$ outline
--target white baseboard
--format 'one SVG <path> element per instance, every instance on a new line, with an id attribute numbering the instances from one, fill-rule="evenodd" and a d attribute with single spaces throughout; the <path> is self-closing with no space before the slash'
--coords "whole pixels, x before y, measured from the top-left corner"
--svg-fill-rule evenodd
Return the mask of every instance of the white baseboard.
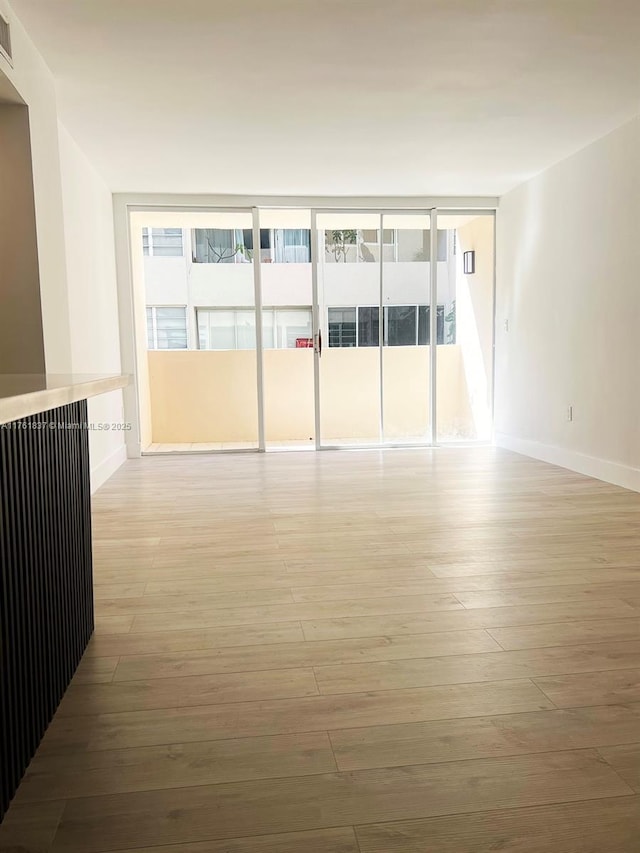
<path id="1" fill-rule="evenodd" d="M 497 432 L 494 436 L 494 445 L 580 473 L 621 487 L 640 492 L 640 469 L 554 446 L 506 435 Z"/>
<path id="2" fill-rule="evenodd" d="M 96 466 L 91 468 L 90 476 L 91 488 L 91 494 L 95 493 L 115 472 L 127 459 L 127 452 L 124 443 L 114 451 L 105 459 Z"/>

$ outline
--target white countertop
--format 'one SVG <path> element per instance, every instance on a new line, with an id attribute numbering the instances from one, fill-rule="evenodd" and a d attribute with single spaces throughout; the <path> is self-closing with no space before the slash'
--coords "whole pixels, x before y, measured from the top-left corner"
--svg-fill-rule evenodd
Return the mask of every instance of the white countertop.
<path id="1" fill-rule="evenodd" d="M 129 384 L 130 378 L 125 375 L 83 374 L 26 374 L 22 375 L 0 374 L 0 424 L 8 423 L 41 412 L 84 399 L 123 388 Z"/>

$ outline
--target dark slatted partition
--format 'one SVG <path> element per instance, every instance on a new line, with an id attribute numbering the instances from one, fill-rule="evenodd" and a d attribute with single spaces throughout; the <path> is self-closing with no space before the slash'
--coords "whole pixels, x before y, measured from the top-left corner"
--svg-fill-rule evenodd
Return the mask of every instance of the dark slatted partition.
<path id="1" fill-rule="evenodd" d="M 5 812 L 21 778 L 74 673 L 93 630 L 92 566 L 87 409 L 86 399 L 0 427 L 0 759 L 0 820 Z"/>

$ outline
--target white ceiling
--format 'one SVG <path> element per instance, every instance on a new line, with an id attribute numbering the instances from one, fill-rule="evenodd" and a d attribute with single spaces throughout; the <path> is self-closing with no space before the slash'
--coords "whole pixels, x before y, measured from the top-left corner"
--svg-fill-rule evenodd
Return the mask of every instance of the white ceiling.
<path id="1" fill-rule="evenodd" d="M 62 120 L 114 191 L 259 194 L 381 195 L 386 194 L 499 194 L 640 113 L 640 0 L 225 0 L 12 0 L 12 5 L 57 78 Z"/>

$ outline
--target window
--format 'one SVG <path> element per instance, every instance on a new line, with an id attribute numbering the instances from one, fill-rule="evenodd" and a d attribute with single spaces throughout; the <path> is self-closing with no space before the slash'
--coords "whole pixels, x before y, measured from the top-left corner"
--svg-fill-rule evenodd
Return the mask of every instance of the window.
<path id="1" fill-rule="evenodd" d="M 418 306 L 418 345 L 428 345 L 430 342 L 430 306 L 423 306 Z M 445 343 L 444 336 L 445 314 L 444 305 L 437 305 L 437 345 L 442 345 Z M 456 341 L 447 341 L 451 343 Z"/>
<path id="2" fill-rule="evenodd" d="M 271 233 L 272 257 L 273 263 L 311 263 L 310 229 L 275 229 Z"/>
<path id="3" fill-rule="evenodd" d="M 415 346 L 417 331 L 416 320 L 417 306 L 385 306 L 385 317 L 384 342 L 386 346 Z"/>
<path id="4" fill-rule="evenodd" d="M 195 263 L 243 263 L 252 261 L 253 251 L 253 229 L 195 229 L 193 238 L 194 252 L 193 259 Z M 262 262 L 272 263 L 311 263 L 311 242 L 309 229 L 260 229 L 260 258 Z"/>
<path id="5" fill-rule="evenodd" d="M 252 247 L 251 230 L 233 229 L 194 229 L 193 234 L 193 263 L 246 263 L 251 261 L 252 255 Z"/>
<path id="6" fill-rule="evenodd" d="M 325 262 L 336 263 L 350 263 L 377 262 L 379 258 L 379 230 L 374 229 L 324 230 L 325 250 Z M 429 230 L 409 229 L 383 229 L 383 262 L 429 262 L 431 253 Z M 437 233 L 437 243 L 438 261 L 447 261 L 447 230 L 439 229 Z"/>
<path id="7" fill-rule="evenodd" d="M 197 309 L 197 317 L 199 348 L 205 350 L 224 350 L 255 349 L 256 345 L 255 320 L 255 314 L 254 310 Z"/>
<path id="8" fill-rule="evenodd" d="M 328 315 L 329 347 L 356 347 L 356 307 L 350 308 L 328 308 Z"/>
<path id="9" fill-rule="evenodd" d="M 428 262 L 431 256 L 430 230 L 401 229 L 397 233 L 398 251 L 397 260 L 403 262 L 417 261 Z M 439 229 L 437 233 L 437 260 L 443 262 L 447 260 L 447 230 Z"/>
<path id="10" fill-rule="evenodd" d="M 325 248 L 325 261 L 332 263 L 364 263 L 377 262 L 379 258 L 379 231 L 375 229 L 345 229 L 343 230 L 325 230 L 324 234 Z M 395 249 L 396 233 L 394 229 L 383 229 L 383 261 L 395 261 Z"/>
<path id="11" fill-rule="evenodd" d="M 308 342 L 313 338 L 312 325 L 312 315 L 311 308 L 306 309 L 274 309 L 275 347 L 279 349 L 306 347 Z"/>
<path id="12" fill-rule="evenodd" d="M 256 348 L 256 335 L 255 312 L 251 309 L 197 309 L 199 348 L 203 350 L 243 350 Z M 312 338 L 312 315 L 311 308 L 275 308 L 271 307 L 262 309 L 262 327 L 263 347 L 267 349 L 292 349 L 305 346 L 308 340 Z"/>
<path id="13" fill-rule="evenodd" d="M 373 229 L 365 229 L 361 231 L 362 237 L 362 242 L 378 245 L 379 240 L 379 230 Z M 383 244 L 387 245 L 395 243 L 395 233 L 394 229 L 383 229 Z"/>
<path id="14" fill-rule="evenodd" d="M 423 262 L 428 260 L 430 256 L 430 231 L 417 229 L 403 229 L 398 231 L 398 260 L 401 262 Z"/>
<path id="15" fill-rule="evenodd" d="M 146 311 L 148 349 L 187 349 L 186 307 L 163 307 L 147 306 Z"/>
<path id="16" fill-rule="evenodd" d="M 358 246 L 359 256 L 358 260 L 365 262 L 377 262 L 380 256 L 379 235 L 379 230 L 375 229 L 363 229 L 359 234 L 359 244 Z M 383 262 L 396 261 L 395 253 L 396 231 L 393 229 L 383 229 Z"/>
<path id="17" fill-rule="evenodd" d="M 183 257 L 183 233 L 181 228 L 143 228 L 143 254 L 147 256 L 160 256 L 164 257 L 173 256 Z"/>
<path id="18" fill-rule="evenodd" d="M 379 306 L 358 306 L 357 307 L 335 308 L 328 308 L 329 347 L 364 347 L 379 346 Z M 421 305 L 384 306 L 384 346 L 405 346 L 428 345 L 430 337 L 430 306 Z M 437 341 L 439 345 L 445 344 L 445 305 L 437 305 Z M 448 343 L 455 343 L 455 332 L 451 332 L 451 320 L 447 318 L 450 327 Z"/>
<path id="19" fill-rule="evenodd" d="M 343 229 L 339 230 L 325 230 L 324 234 L 325 248 L 325 260 L 329 262 L 342 263 L 351 263 L 360 260 L 358 244 L 362 241 L 358 239 L 358 231 L 354 229 Z"/>
<path id="20" fill-rule="evenodd" d="M 379 309 L 376 305 L 375 307 L 358 307 L 358 346 L 364 347 L 375 346 L 379 346 Z"/>

